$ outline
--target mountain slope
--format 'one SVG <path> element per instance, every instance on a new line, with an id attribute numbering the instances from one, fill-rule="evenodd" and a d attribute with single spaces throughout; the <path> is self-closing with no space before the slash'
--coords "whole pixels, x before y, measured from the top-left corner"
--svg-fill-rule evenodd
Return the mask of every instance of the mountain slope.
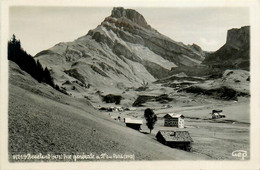
<path id="1" fill-rule="evenodd" d="M 14 63 L 10 61 L 9 66 L 9 107 L 8 124 L 9 136 L 8 140 L 9 156 L 10 161 L 14 161 L 12 155 L 19 154 L 55 154 L 90 154 L 99 155 L 106 152 L 108 155 L 119 154 L 135 155 L 135 160 L 162 160 L 187 159 L 191 160 L 196 159 L 208 159 L 208 157 L 203 155 L 190 153 L 183 151 L 169 148 L 152 139 L 146 135 L 126 127 L 123 123 L 116 122 L 107 116 L 103 115 L 96 110 L 84 99 L 79 99 L 70 97 L 58 92 L 49 86 L 44 84 L 40 84 L 29 75 L 23 71 Z"/>
<path id="2" fill-rule="evenodd" d="M 112 10 L 111 16 L 107 17 L 97 28 L 89 31 L 87 35 L 81 37 L 72 42 L 64 43 L 60 43 L 49 49 L 36 54 L 35 59 L 39 59 L 42 64 L 50 69 L 56 83 L 60 86 L 66 88 L 63 84 L 68 81 L 75 86 L 80 91 L 86 90 L 86 87 L 92 87 L 105 88 L 109 86 L 114 87 L 120 86 L 131 87 L 138 87 L 143 81 L 150 82 L 154 81 L 158 78 L 167 76 L 172 67 L 185 66 L 185 65 L 194 66 L 199 65 L 205 57 L 205 53 L 196 45 L 188 46 L 174 41 L 160 33 L 147 24 L 143 16 L 136 11 L 131 9 L 126 9 L 119 7 Z"/>

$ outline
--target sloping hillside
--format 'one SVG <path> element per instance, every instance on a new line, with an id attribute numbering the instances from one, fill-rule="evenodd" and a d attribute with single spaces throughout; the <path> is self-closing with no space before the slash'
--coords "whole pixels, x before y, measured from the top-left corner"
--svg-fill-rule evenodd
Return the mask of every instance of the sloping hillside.
<path id="1" fill-rule="evenodd" d="M 81 153 L 98 155 L 105 153 L 109 155 L 118 154 L 129 154 L 134 155 L 135 160 L 152 160 L 197 159 L 206 159 L 209 157 L 201 155 L 190 153 L 170 148 L 159 143 L 146 135 L 126 127 L 121 123 L 113 120 L 93 109 L 91 105 L 84 99 L 73 98 L 60 93 L 47 85 L 41 84 L 36 81 L 12 62 L 10 62 L 9 99 L 9 120 L 8 124 L 9 136 L 9 145 L 10 159 L 12 162 L 12 154 L 55 154 L 83 154 Z"/>
<path id="2" fill-rule="evenodd" d="M 242 70 L 226 70 L 222 76 L 221 78 L 217 79 L 210 80 L 194 83 L 195 84 L 181 90 L 183 90 L 190 93 L 194 93 L 208 95 L 218 99 L 235 100 L 237 100 L 237 97 L 242 96 L 250 96 L 250 75 L 248 71 Z"/>
<path id="3" fill-rule="evenodd" d="M 119 85 L 127 87 L 138 87 L 143 81 L 150 82 L 154 81 L 158 78 L 167 76 L 172 67 L 185 66 L 185 65 L 194 66 L 199 65 L 205 57 L 205 53 L 196 45 L 186 45 L 174 41 L 160 33 L 147 24 L 144 17 L 136 11 L 131 9 L 118 8 L 114 8 L 110 16 L 106 18 L 103 22 L 94 29 L 89 31 L 86 35 L 79 38 L 72 42 L 60 43 L 49 49 L 39 53 L 34 57 L 50 69 L 56 84 L 65 88 L 72 93 L 77 92 L 70 89 L 74 86 L 80 91 L 87 91 L 86 87 L 96 87 L 102 89 L 108 86 L 115 87 Z M 68 88 L 64 86 L 65 81 L 71 84 Z"/>

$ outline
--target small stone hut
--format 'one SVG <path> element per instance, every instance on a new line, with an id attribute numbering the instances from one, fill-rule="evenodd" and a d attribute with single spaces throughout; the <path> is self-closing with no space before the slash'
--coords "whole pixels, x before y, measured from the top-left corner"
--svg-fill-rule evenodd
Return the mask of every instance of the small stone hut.
<path id="1" fill-rule="evenodd" d="M 175 131 L 165 130 L 161 130 L 157 133 L 156 137 L 159 142 L 161 142 L 161 143 L 174 148 L 178 148 L 186 151 L 190 151 L 192 147 L 192 145 L 191 147 L 193 141 L 188 131 Z"/>
<path id="2" fill-rule="evenodd" d="M 164 126 L 176 127 L 180 128 L 184 128 L 184 116 L 181 114 L 171 113 L 169 113 L 165 115 L 164 118 Z"/>

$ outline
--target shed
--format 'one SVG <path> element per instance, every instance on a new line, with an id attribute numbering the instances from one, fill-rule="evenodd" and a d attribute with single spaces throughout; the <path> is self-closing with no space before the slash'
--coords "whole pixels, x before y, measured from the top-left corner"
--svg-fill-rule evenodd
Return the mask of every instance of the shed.
<path id="1" fill-rule="evenodd" d="M 162 130 L 157 133 L 156 137 L 158 141 L 166 145 L 171 147 L 176 148 L 182 149 L 186 151 L 190 151 L 191 149 L 191 145 L 193 141 L 188 131 L 174 131 L 166 130 Z"/>
<path id="2" fill-rule="evenodd" d="M 226 117 L 222 112 L 222 110 L 218 109 L 214 110 L 212 110 L 212 119 L 225 118 Z"/>
<path id="3" fill-rule="evenodd" d="M 184 128 L 184 116 L 181 114 L 171 113 L 169 113 L 165 115 L 164 118 L 165 119 L 164 122 L 164 126 L 176 127 L 180 128 Z"/>
<path id="4" fill-rule="evenodd" d="M 124 118 L 124 123 L 125 121 L 126 126 L 132 128 L 136 130 L 141 130 L 141 125 L 143 124 L 143 120 L 134 119 L 128 118 Z"/>

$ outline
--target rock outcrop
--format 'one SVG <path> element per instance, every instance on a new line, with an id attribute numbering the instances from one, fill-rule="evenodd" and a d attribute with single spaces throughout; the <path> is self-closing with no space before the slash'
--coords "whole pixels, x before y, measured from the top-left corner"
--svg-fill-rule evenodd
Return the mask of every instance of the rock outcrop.
<path id="1" fill-rule="evenodd" d="M 238 69 L 249 70 L 250 64 L 250 28 L 249 26 L 245 26 L 238 29 L 233 28 L 233 29 L 228 30 L 226 42 L 220 49 L 206 57 L 204 61 L 203 60 L 203 64 L 207 65 L 212 68 L 218 68 L 222 70 L 231 69 Z"/>
<path id="2" fill-rule="evenodd" d="M 226 44 L 232 46 L 239 48 L 243 48 L 244 46 L 249 44 L 251 42 L 249 41 L 250 35 L 250 28 L 249 26 L 245 26 L 240 28 L 235 28 L 228 30 L 227 35 L 227 37 Z"/>
<path id="3" fill-rule="evenodd" d="M 116 8 L 113 8 L 111 16 L 113 18 L 126 18 L 132 21 L 132 22 L 137 24 L 145 28 L 150 29 L 151 29 L 150 25 L 148 25 L 145 19 L 141 14 L 136 11 L 132 9 L 126 9 L 126 10 L 122 7 L 117 7 L 119 8 L 114 7 Z"/>

